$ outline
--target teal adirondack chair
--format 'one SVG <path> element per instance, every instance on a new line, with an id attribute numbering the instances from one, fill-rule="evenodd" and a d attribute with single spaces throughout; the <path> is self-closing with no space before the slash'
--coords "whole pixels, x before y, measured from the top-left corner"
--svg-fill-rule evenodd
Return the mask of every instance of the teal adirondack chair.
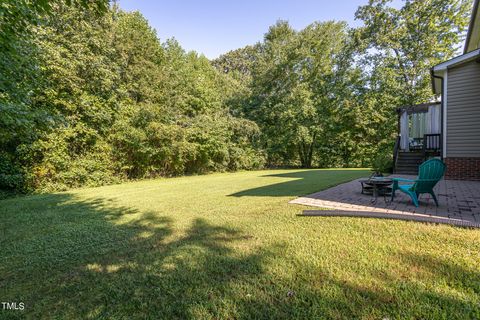
<path id="1" fill-rule="evenodd" d="M 391 200 L 393 201 L 396 190 L 400 190 L 410 196 L 415 206 L 419 207 L 418 199 L 420 194 L 425 193 L 429 193 L 433 198 L 438 207 L 438 201 L 434 192 L 433 189 L 443 176 L 446 168 L 445 164 L 440 159 L 430 159 L 420 165 L 418 178 L 414 180 L 399 178 L 392 178 L 393 182 Z M 410 182 L 410 184 L 399 185 L 399 182 Z"/>

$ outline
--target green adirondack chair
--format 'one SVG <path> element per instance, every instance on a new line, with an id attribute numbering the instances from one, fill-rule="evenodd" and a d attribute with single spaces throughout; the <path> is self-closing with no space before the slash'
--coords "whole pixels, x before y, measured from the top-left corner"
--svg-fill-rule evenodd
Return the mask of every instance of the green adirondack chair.
<path id="1" fill-rule="evenodd" d="M 414 180 L 399 178 L 392 178 L 393 182 L 391 200 L 393 201 L 396 190 L 400 190 L 410 196 L 415 206 L 419 207 L 418 199 L 420 194 L 425 193 L 429 193 L 433 198 L 438 207 L 438 201 L 434 192 L 433 189 L 443 176 L 446 168 L 445 164 L 440 159 L 430 159 L 420 165 L 418 178 Z M 399 182 L 410 182 L 410 184 L 399 185 Z"/>

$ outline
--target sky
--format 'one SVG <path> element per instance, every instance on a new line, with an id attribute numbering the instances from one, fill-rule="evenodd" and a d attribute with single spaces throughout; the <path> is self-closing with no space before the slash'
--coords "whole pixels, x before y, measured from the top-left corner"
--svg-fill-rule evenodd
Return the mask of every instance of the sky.
<path id="1" fill-rule="evenodd" d="M 127 11 L 138 10 L 146 17 L 152 27 L 156 29 L 158 36 L 162 42 L 169 38 L 175 37 L 186 51 L 194 50 L 203 54 L 210 59 L 214 59 L 223 53 L 261 41 L 269 26 L 273 25 L 279 19 L 286 20 L 298 31 L 314 21 L 340 20 L 345 21 L 352 27 L 361 25 L 361 22 L 354 20 L 354 15 L 358 6 L 366 4 L 369 0 L 208 0 L 117 0 L 121 8 Z"/>

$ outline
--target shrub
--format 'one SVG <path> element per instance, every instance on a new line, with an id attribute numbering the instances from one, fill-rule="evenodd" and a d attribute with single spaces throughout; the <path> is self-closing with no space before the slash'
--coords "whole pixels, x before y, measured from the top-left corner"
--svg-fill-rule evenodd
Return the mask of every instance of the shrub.
<path id="1" fill-rule="evenodd" d="M 372 165 L 373 170 L 377 172 L 388 173 L 394 172 L 393 171 L 393 167 L 392 154 L 390 153 L 385 150 L 381 151 L 379 151 L 375 156 Z"/>

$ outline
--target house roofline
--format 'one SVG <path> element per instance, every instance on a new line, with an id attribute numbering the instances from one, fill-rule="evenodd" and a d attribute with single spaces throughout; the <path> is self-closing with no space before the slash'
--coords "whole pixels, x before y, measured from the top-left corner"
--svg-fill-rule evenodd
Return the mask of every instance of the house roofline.
<path id="1" fill-rule="evenodd" d="M 433 72 L 444 71 L 454 66 L 480 58 L 480 49 L 476 49 L 476 50 L 471 51 L 462 55 L 458 56 L 443 62 L 432 67 Z"/>
<path id="2" fill-rule="evenodd" d="M 471 39 L 474 30 L 476 18 L 480 14 L 479 10 L 480 6 L 480 0 L 475 0 L 474 2 L 470 20 L 469 27 L 467 33 L 464 49 L 464 54 L 468 52 L 469 43 Z M 478 21 L 478 24 L 480 24 L 480 21 Z M 477 30 L 480 29 L 478 26 Z"/>
<path id="3" fill-rule="evenodd" d="M 441 79 L 447 70 L 451 68 L 462 64 L 468 62 L 476 60 L 480 62 L 480 48 L 475 50 L 467 53 L 453 58 L 449 60 L 443 62 L 432 67 L 430 70 L 432 85 L 433 92 L 436 94 L 440 94 L 443 88 L 436 86 L 441 84 L 435 79 Z"/>

